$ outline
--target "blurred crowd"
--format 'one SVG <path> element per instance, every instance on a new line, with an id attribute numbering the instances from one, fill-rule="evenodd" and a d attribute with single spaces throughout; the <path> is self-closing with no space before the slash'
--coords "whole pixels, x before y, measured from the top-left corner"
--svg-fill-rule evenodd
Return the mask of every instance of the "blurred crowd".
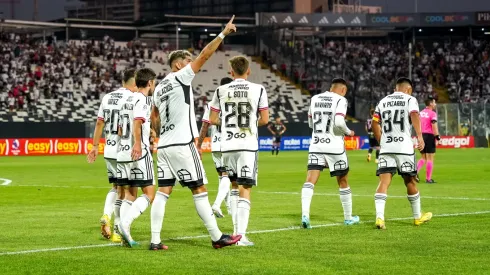
<path id="1" fill-rule="evenodd" d="M 327 90 L 331 80 L 336 77 L 345 77 L 352 86 L 350 95 L 372 102 L 376 102 L 392 91 L 386 87 L 393 87 L 394 82 L 398 77 L 409 75 L 409 50 L 407 45 L 400 42 L 382 43 L 383 42 L 355 41 L 350 42 L 328 41 L 318 38 L 316 39 L 289 41 L 283 40 L 278 48 L 278 55 L 269 57 L 267 52 L 262 52 L 262 59 L 269 63 L 270 67 L 286 75 L 313 94 Z M 489 41 L 471 40 L 455 42 L 420 42 L 414 45 L 412 52 L 412 78 L 414 82 L 414 96 L 423 100 L 429 96 L 437 97 L 443 92 L 453 102 L 477 102 L 490 99 L 490 62 L 489 58 L 490 46 Z"/>
<path id="2" fill-rule="evenodd" d="M 19 110 L 31 111 L 36 109 L 36 104 L 40 98 L 57 100 L 57 106 L 62 106 L 64 101 L 71 98 L 76 94 L 87 99 L 98 99 L 106 93 L 120 86 L 121 77 L 117 73 L 117 63 L 122 60 L 134 67 L 139 68 L 144 66 L 145 61 L 153 58 L 153 49 L 138 41 L 131 41 L 124 45 L 118 45 L 110 36 L 105 36 L 102 41 L 88 40 L 82 42 L 76 41 L 66 44 L 51 38 L 44 42 L 32 39 L 29 34 L 0 33 L 0 106 L 7 107 L 10 111 Z M 155 62 L 164 62 L 156 58 Z"/>

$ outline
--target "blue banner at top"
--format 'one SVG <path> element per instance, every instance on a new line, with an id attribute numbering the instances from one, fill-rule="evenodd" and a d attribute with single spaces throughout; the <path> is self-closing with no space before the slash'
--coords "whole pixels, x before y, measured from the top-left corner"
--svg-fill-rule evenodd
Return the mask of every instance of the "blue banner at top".
<path id="1" fill-rule="evenodd" d="M 289 136 L 281 138 L 280 150 L 289 151 L 293 151 L 308 150 L 310 145 L 311 137 L 309 136 Z M 345 137 L 345 143 L 346 149 L 350 150 L 363 149 L 369 149 L 369 141 L 367 136 L 363 136 L 361 137 Z M 259 137 L 259 151 L 265 151 L 272 150 L 273 142 L 273 137 Z"/>

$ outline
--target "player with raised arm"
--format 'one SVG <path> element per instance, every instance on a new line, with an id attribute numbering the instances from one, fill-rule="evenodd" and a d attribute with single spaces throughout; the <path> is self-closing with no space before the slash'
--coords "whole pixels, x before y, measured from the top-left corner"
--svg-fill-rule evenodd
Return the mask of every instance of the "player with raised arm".
<path id="1" fill-rule="evenodd" d="M 425 145 L 424 149 L 421 151 L 422 157 L 417 164 L 417 173 L 423 166 L 426 162 L 426 183 L 432 184 L 436 182 L 432 179 L 433 165 L 437 142 L 435 141 L 440 139 L 437 122 L 436 101 L 431 97 L 425 101 L 426 108 L 420 112 L 421 125 L 422 129 L 422 133 Z"/>
<path id="2" fill-rule="evenodd" d="M 258 131 L 257 127 L 267 125 L 269 120 L 268 103 L 267 95 L 264 86 L 247 81 L 250 72 L 249 63 L 246 57 L 236 56 L 230 59 L 231 71 L 234 81 L 226 85 L 217 88 L 210 103 L 211 112 L 210 119 L 212 124 L 221 126 L 221 145 L 222 159 L 228 170 L 230 179 L 232 183 L 231 202 L 231 213 L 234 224 L 234 231 L 243 237 L 237 244 L 241 246 L 250 246 L 255 245 L 246 236 L 250 213 L 251 204 L 250 200 L 251 188 L 257 184 Z"/>
<path id="3" fill-rule="evenodd" d="M 150 146 L 150 133 L 151 97 L 155 88 L 156 76 L 155 72 L 148 68 L 142 68 L 136 72 L 136 84 L 138 91 L 129 96 L 121 108 L 119 126 L 119 131 L 121 136 L 117 159 L 118 163 L 117 166 L 118 180 L 119 184 L 125 186 L 125 199 L 122 205 L 125 209 L 121 209 L 121 220 L 119 224 L 119 230 L 123 239 L 130 248 L 139 245 L 131 238 L 130 229 L 132 222 L 144 212 L 154 199 L 155 193 L 153 178 L 153 162 L 152 153 L 149 148 Z M 137 188 L 141 188 L 144 194 L 137 198 Z"/>
<path id="4" fill-rule="evenodd" d="M 122 87 L 105 95 L 102 99 L 100 107 L 98 112 L 98 116 L 93 138 L 93 146 L 87 157 L 88 163 L 93 163 L 96 159 L 98 152 L 99 142 L 103 132 L 105 137 L 104 157 L 106 164 L 109 183 L 113 185 L 106 197 L 103 215 L 100 220 L 101 228 L 101 234 L 107 239 L 111 238 L 112 242 L 120 242 L 121 238 L 118 232 L 117 227 L 120 221 L 120 209 L 124 195 L 124 190 L 117 183 L 117 149 L 119 144 L 118 127 L 119 113 L 123 104 L 132 93 L 137 90 L 135 83 L 135 69 L 126 69 L 123 73 Z M 114 213 L 114 233 L 111 233 L 111 227 L 110 222 L 113 211 Z"/>
<path id="5" fill-rule="evenodd" d="M 280 148 L 281 142 L 281 138 L 285 131 L 286 131 L 286 127 L 281 121 L 280 117 L 276 117 L 274 122 L 269 124 L 268 126 L 268 130 L 272 133 L 273 137 L 272 155 L 274 154 L 274 150 L 276 152 L 276 156 L 278 155 Z"/>
<path id="6" fill-rule="evenodd" d="M 385 207 L 387 196 L 387 192 L 392 180 L 393 175 L 398 171 L 398 174 L 402 176 L 407 190 L 407 197 L 411 205 L 414 219 L 414 225 L 420 225 L 429 221 L 432 217 L 432 213 L 429 212 L 422 214 L 420 196 L 417 187 L 414 147 L 411 136 L 411 126 L 412 124 L 417 136 L 418 143 L 417 148 L 421 151 L 424 147 L 424 141 L 422 136 L 418 103 L 416 99 L 412 95 L 412 83 L 410 79 L 406 78 L 399 78 L 396 83 L 395 92 L 385 97 L 378 103 L 373 116 L 373 131 L 376 138 L 379 142 L 381 146 L 380 155 L 376 175 L 379 176 L 379 184 L 375 196 L 376 219 L 375 226 L 379 229 L 385 229 Z"/>
<path id="7" fill-rule="evenodd" d="M 198 57 L 193 61 L 190 52 L 183 50 L 172 51 L 169 55 L 169 63 L 172 72 L 167 75 L 163 81 L 158 84 L 154 97 L 154 105 L 152 118 L 155 126 L 159 126 L 160 138 L 158 144 L 158 188 L 151 212 L 151 239 L 150 250 L 159 250 L 166 249 L 165 245 L 161 243 L 161 231 L 165 210 L 165 206 L 175 184 L 176 179 L 180 180 L 181 185 L 189 188 L 192 192 L 196 209 L 211 237 L 213 248 L 219 248 L 235 244 L 242 236 L 232 236 L 223 234 L 218 227 L 215 215 L 209 203 L 207 190 L 205 186 L 207 182 L 203 166 L 196 147 L 194 141 L 198 136 L 191 83 L 197 73 L 216 50 L 226 35 L 236 31 L 233 21 L 234 15 L 221 33 L 203 49 Z"/>
<path id="8" fill-rule="evenodd" d="M 370 116 L 367 120 L 366 122 L 365 129 L 368 134 L 369 142 L 369 146 L 367 160 L 369 163 L 371 160 L 371 154 L 374 148 L 376 151 L 376 156 L 375 163 L 378 163 L 379 155 L 379 151 L 380 149 L 379 144 L 374 135 L 372 128 L 372 118 L 374 114 L 374 109 L 370 109 Z"/>
<path id="9" fill-rule="evenodd" d="M 230 185 L 231 183 L 227 173 L 227 169 L 222 160 L 222 156 L 220 147 L 221 135 L 221 126 L 211 125 L 211 148 L 213 161 L 215 165 L 219 178 L 219 182 L 218 193 L 216 197 L 215 201 L 212 206 L 213 211 L 216 217 L 220 218 L 224 217 L 224 216 L 221 210 L 221 205 L 230 192 Z M 205 112 L 202 119 L 202 124 L 197 144 L 197 148 L 201 155 L 201 148 L 203 141 L 207 134 L 210 124 L 210 107 L 208 103 L 205 107 Z M 233 79 L 226 77 L 221 79 L 220 86 L 227 84 L 233 81 Z M 230 213 L 228 202 L 227 204 L 228 212 Z"/>
<path id="10" fill-rule="evenodd" d="M 301 195 L 302 211 L 302 224 L 303 228 L 310 229 L 310 207 L 315 186 L 319 179 L 321 171 L 325 168 L 329 168 L 331 177 L 336 177 L 339 188 L 340 198 L 344 214 L 344 225 L 351 225 L 358 224 L 360 220 L 358 216 L 352 216 L 352 195 L 348 180 L 349 165 L 347 156 L 345 150 L 344 135 L 351 136 L 355 135 L 354 131 L 350 130 L 345 123 L 345 118 L 348 103 L 344 96 L 347 94 L 347 83 L 344 79 L 338 78 L 334 78 L 330 90 L 312 97 L 310 107 L 308 112 L 309 120 L 308 118 L 309 127 L 312 128 L 312 138 L 310 143 L 308 159 L 308 171 L 306 181 L 303 186 Z"/>

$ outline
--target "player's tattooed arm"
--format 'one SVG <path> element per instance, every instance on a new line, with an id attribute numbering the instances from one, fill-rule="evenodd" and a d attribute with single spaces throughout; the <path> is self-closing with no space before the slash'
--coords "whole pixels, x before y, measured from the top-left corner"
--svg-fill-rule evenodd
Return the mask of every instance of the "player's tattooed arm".
<path id="1" fill-rule="evenodd" d="M 216 36 L 216 38 L 206 45 L 197 58 L 191 63 L 191 67 L 194 72 L 197 73 L 201 68 L 217 49 L 221 43 L 225 36 L 233 32 L 236 32 L 236 27 L 233 23 L 234 18 L 234 14 L 223 30 L 220 35 Z"/>
<path id="2" fill-rule="evenodd" d="M 204 139 L 207 135 L 208 130 L 209 126 L 209 123 L 205 122 L 203 122 L 200 131 L 200 133 L 197 144 L 197 148 L 200 149 L 204 140 Z"/>

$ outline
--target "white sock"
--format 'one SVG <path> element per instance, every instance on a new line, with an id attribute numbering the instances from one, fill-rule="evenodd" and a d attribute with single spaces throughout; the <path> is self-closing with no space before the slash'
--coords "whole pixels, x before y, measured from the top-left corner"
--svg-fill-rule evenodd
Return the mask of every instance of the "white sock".
<path id="1" fill-rule="evenodd" d="M 407 195 L 407 197 L 411 205 L 414 218 L 415 219 L 420 219 L 421 215 L 421 204 L 420 197 L 419 193 L 417 193 L 413 195 Z"/>
<path id="2" fill-rule="evenodd" d="M 127 215 L 125 215 L 122 219 L 123 224 L 127 225 L 125 226 L 130 226 L 134 220 L 140 216 L 147 208 L 150 204 L 150 201 L 148 197 L 144 194 L 143 194 L 134 201 L 131 207 L 128 211 Z"/>
<path id="3" fill-rule="evenodd" d="M 202 220 L 209 233 L 211 237 L 212 241 L 217 241 L 222 237 L 222 233 L 218 227 L 216 219 L 214 215 L 208 199 L 208 192 L 193 195 L 195 206 L 198 214 Z"/>
<path id="4" fill-rule="evenodd" d="M 238 202 L 237 221 L 237 234 L 241 235 L 245 237 L 248 225 L 250 213 L 251 204 L 249 200 L 243 198 L 239 198 Z"/>
<path id="5" fill-rule="evenodd" d="M 232 219 L 234 231 L 234 234 L 236 234 L 237 230 L 237 212 L 238 208 L 239 190 L 237 189 L 232 189 L 230 192 L 230 208 Z"/>
<path id="6" fill-rule="evenodd" d="M 104 215 L 106 215 L 111 219 L 114 209 L 114 204 L 117 197 L 117 190 L 113 188 L 108 193 L 106 197 L 104 209 Z"/>
<path id="7" fill-rule="evenodd" d="M 120 219 L 121 215 L 120 215 L 122 203 L 123 203 L 123 200 L 119 199 L 116 199 L 114 206 L 114 229 L 120 223 Z"/>
<path id="8" fill-rule="evenodd" d="M 352 196 L 350 187 L 346 187 L 348 188 L 339 188 L 340 198 L 341 203 L 343 208 L 344 216 L 344 220 L 352 220 Z"/>
<path id="9" fill-rule="evenodd" d="M 222 202 L 224 201 L 229 191 L 231 182 L 228 177 L 229 176 L 222 176 L 221 178 L 220 176 L 218 192 L 217 196 L 213 205 L 215 207 L 221 207 Z"/>
<path id="10" fill-rule="evenodd" d="M 305 216 L 309 218 L 310 214 L 310 207 L 314 190 L 314 184 L 313 184 L 309 182 L 305 182 L 303 186 L 301 195 L 302 209 L 302 216 Z"/>
<path id="11" fill-rule="evenodd" d="M 156 244 L 161 243 L 161 237 L 160 237 L 164 216 L 166 203 L 169 197 L 170 196 L 162 192 L 157 191 L 152 205 L 151 212 L 151 243 Z"/>
<path id="12" fill-rule="evenodd" d="M 385 219 L 384 215 L 385 211 L 385 207 L 387 196 L 387 194 L 381 193 L 375 193 L 375 202 L 376 214 L 376 218 L 380 218 L 383 220 Z"/>
<path id="13" fill-rule="evenodd" d="M 133 201 L 125 200 L 123 200 L 121 205 L 120 212 L 120 221 L 122 222 L 128 214 L 131 207 L 133 203 Z"/>

